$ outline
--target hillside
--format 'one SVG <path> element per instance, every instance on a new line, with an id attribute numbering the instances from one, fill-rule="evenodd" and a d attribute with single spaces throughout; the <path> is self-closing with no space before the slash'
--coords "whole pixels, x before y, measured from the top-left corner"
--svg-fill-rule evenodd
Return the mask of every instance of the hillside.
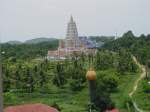
<path id="1" fill-rule="evenodd" d="M 57 40 L 58 39 L 53 38 L 49 38 L 41 37 L 42 38 L 37 38 L 28 40 L 23 43 L 28 44 L 37 44 L 43 42 L 49 42 Z"/>
<path id="2" fill-rule="evenodd" d="M 7 41 L 9 42 L 5 42 L 12 45 L 17 44 L 22 44 L 22 42 L 20 41 Z"/>
<path id="3" fill-rule="evenodd" d="M 126 49 L 128 50 L 137 57 L 137 58 L 142 64 L 149 65 L 150 67 L 150 49 L 149 51 L 150 47 L 150 35 L 144 36 L 146 35 L 142 35 L 138 37 L 134 36 L 134 34 L 130 31 L 126 33 L 123 36 L 116 40 L 108 42 L 105 44 L 104 44 L 103 48 L 108 49 L 114 51 L 118 51 L 122 49 Z"/>
<path id="4" fill-rule="evenodd" d="M 25 42 L 14 40 L 6 42 L 4 43 L 7 44 L 15 45 L 18 44 L 36 44 L 44 42 L 49 42 L 57 40 L 56 38 L 52 38 L 40 37 L 41 38 L 37 38 L 26 40 Z"/>
<path id="5" fill-rule="evenodd" d="M 142 35 L 138 37 L 134 36 L 132 32 L 130 31 L 126 33 L 125 33 L 122 37 L 114 41 L 109 42 L 104 45 L 103 47 L 104 49 L 108 49 L 112 51 L 119 52 L 125 50 L 131 53 L 137 58 L 140 63 L 140 64 L 144 64 L 142 65 L 140 65 L 141 70 L 141 75 L 138 80 L 137 78 L 134 84 L 133 91 L 128 95 L 132 96 L 132 100 L 134 103 L 134 107 L 138 110 L 143 110 L 143 112 L 150 112 L 147 110 L 150 110 L 150 104 L 149 100 L 150 86 L 149 84 L 150 80 L 150 49 L 150 35 L 144 36 L 146 35 Z"/>
<path id="6" fill-rule="evenodd" d="M 61 110 L 61 112 L 79 112 L 88 111 L 90 107 L 97 112 L 103 111 L 107 109 L 117 108 L 122 112 L 127 112 L 130 110 L 134 110 L 129 94 L 132 91 L 136 84 L 136 82 L 139 78 L 141 73 L 141 68 L 137 64 L 133 58 L 133 54 L 138 60 L 136 61 L 140 62 L 147 63 L 149 58 L 149 36 L 145 36 L 135 37 L 131 32 L 127 32 L 120 38 L 116 40 L 107 41 L 104 45 L 102 49 L 99 49 L 96 55 L 91 55 L 87 56 L 83 54 L 83 55 L 76 55 L 70 59 L 53 61 L 55 60 L 37 60 L 38 57 L 42 57 L 46 55 L 48 50 L 55 50 L 58 46 L 58 39 L 50 42 L 43 42 L 35 44 L 22 44 L 16 45 L 6 44 L 2 44 L 2 50 L 6 52 L 3 54 L 4 90 L 4 102 L 5 106 L 35 103 L 39 103 L 47 104 Z M 149 99 L 149 87 L 146 83 L 150 80 L 147 78 L 146 80 L 142 80 L 138 81 L 137 89 L 138 90 L 134 91 L 133 97 L 136 102 L 138 106 L 144 110 L 148 110 L 150 106 Z M 95 96 L 94 107 L 90 104 L 90 100 L 88 82 L 86 79 L 86 73 L 91 66 L 93 67 L 96 72 L 97 76 L 96 81 L 96 92 Z M 143 99 L 146 97 L 145 101 Z"/>

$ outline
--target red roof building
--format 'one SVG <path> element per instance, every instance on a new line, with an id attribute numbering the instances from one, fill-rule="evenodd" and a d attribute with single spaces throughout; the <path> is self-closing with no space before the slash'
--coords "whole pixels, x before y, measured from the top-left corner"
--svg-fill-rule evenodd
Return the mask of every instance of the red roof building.
<path id="1" fill-rule="evenodd" d="M 60 112 L 58 110 L 52 107 L 46 106 L 48 105 L 40 104 L 24 104 L 26 105 L 12 106 L 8 107 L 4 109 L 4 112 Z"/>
<path id="2" fill-rule="evenodd" d="M 119 112 L 119 110 L 117 109 L 114 109 L 110 110 L 106 110 L 106 112 Z"/>

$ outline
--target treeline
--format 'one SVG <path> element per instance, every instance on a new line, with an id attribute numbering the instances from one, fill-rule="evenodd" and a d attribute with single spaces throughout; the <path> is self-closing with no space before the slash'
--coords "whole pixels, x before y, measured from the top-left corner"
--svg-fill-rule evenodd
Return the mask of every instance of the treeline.
<path id="1" fill-rule="evenodd" d="M 32 59 L 37 57 L 46 56 L 48 50 L 53 50 L 57 49 L 58 45 L 58 40 L 53 40 L 55 41 L 48 42 L 44 42 L 36 44 L 14 44 L 14 45 L 6 43 L 1 45 L 1 49 L 3 57 L 3 58 L 8 59 L 8 58 L 16 60 L 14 59 Z"/>
<path id="2" fill-rule="evenodd" d="M 142 35 L 138 37 L 134 36 L 135 35 L 131 32 L 133 31 L 129 31 L 126 33 L 121 37 L 116 40 L 106 43 L 103 47 L 104 48 L 114 51 L 120 51 L 121 49 L 125 49 L 132 53 L 133 55 L 137 57 L 137 58 L 141 63 L 149 66 L 150 68 L 150 49 L 149 51 L 150 47 L 150 35 L 147 35 L 147 36 L 143 34 Z"/>

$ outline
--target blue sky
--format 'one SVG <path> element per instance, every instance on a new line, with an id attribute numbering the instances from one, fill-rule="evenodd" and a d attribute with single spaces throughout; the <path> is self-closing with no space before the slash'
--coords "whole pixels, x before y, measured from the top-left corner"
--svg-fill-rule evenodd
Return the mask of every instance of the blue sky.
<path id="1" fill-rule="evenodd" d="M 140 35 L 142 33 L 146 34 L 150 33 L 150 5 L 150 0 L 0 0 L 0 31 L 1 41 L 18 40 L 22 41 L 33 38 L 42 37 L 46 37 L 65 38 L 67 23 L 70 19 L 70 15 L 72 14 L 77 24 L 79 35 L 114 35 L 116 34 L 121 35 L 128 30 L 132 30 L 136 35 Z"/>

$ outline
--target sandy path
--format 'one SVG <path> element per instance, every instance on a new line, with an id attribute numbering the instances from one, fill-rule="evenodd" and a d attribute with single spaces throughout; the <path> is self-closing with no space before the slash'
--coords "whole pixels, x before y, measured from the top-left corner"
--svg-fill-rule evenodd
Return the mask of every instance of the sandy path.
<path id="1" fill-rule="evenodd" d="M 144 66 L 140 64 L 134 56 L 133 55 L 133 59 L 135 62 L 139 67 L 142 71 L 142 74 L 141 72 L 140 76 L 135 82 L 132 90 L 129 94 L 130 97 L 132 97 L 136 90 L 137 90 L 139 82 L 146 76 L 146 70 Z M 138 107 L 136 103 L 136 102 L 133 101 L 134 108 L 135 108 L 137 112 L 146 112 L 144 111 L 139 108 Z"/>
<path id="2" fill-rule="evenodd" d="M 146 70 L 144 66 L 140 64 L 134 56 L 133 55 L 133 59 L 135 62 L 139 67 L 142 71 L 142 72 L 140 76 L 135 82 L 132 90 L 129 94 L 130 97 L 132 97 L 132 96 L 135 92 L 137 89 L 139 81 L 143 79 L 146 75 Z"/>

